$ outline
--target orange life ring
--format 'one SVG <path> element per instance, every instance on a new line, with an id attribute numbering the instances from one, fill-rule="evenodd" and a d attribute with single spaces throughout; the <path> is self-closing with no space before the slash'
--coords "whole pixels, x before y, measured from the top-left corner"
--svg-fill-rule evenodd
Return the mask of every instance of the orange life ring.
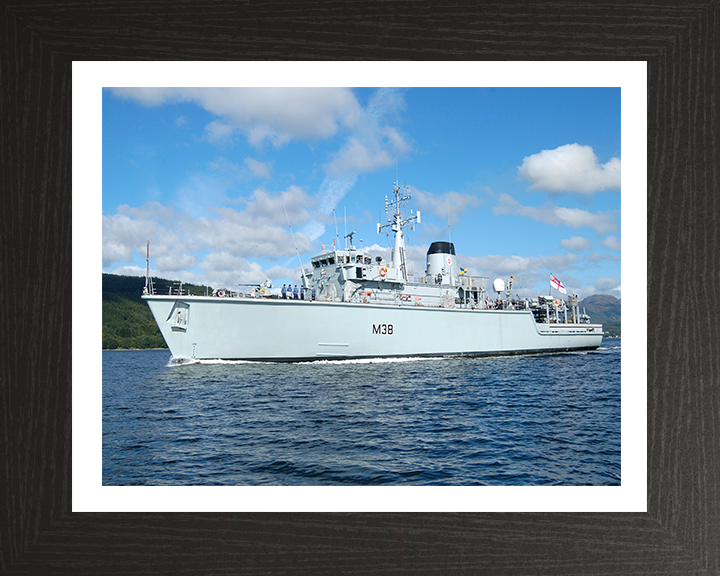
<path id="1" fill-rule="evenodd" d="M 381 277 L 385 277 L 386 273 L 386 268 L 381 268 L 380 271 L 380 275 Z"/>

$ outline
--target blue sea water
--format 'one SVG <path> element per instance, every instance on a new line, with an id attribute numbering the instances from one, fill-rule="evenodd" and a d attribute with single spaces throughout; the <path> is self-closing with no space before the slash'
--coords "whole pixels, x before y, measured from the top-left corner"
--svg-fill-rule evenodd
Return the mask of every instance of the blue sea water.
<path id="1" fill-rule="evenodd" d="M 606 339 L 598 351 L 487 358 L 458 358 L 292 363 L 209 362 L 174 365 L 167 350 L 103 351 L 103 485 L 620 485 L 620 339 Z"/>

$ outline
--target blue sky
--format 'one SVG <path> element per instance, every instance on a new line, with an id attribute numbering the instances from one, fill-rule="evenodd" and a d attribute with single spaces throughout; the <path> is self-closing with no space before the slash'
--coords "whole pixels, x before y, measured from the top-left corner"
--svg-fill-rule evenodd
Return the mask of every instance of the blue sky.
<path id="1" fill-rule="evenodd" d="M 103 90 L 102 159 L 102 272 L 145 275 L 145 241 L 150 240 L 152 275 L 170 279 L 229 287 L 270 278 L 276 286 L 299 280 L 299 264 L 286 219 L 290 219 L 303 264 L 335 239 L 336 221 L 342 247 L 345 230 L 356 231 L 355 241 L 388 258 L 392 239 L 376 233 L 376 222 L 385 222 L 384 201 L 397 177 L 411 188 L 411 208 L 422 211 L 422 221 L 408 237 L 411 270 L 421 274 L 429 242 L 452 238 L 461 265 L 473 274 L 492 278 L 515 276 L 515 292 L 528 297 L 547 292 L 552 271 L 570 291 L 583 297 L 598 292 L 620 297 L 620 88 L 410 88 L 406 89 L 108 88 Z"/>

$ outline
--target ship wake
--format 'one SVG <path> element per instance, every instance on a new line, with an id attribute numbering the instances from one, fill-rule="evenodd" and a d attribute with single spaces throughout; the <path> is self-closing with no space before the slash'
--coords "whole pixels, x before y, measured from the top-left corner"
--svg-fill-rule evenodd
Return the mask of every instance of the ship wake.
<path id="1" fill-rule="evenodd" d="M 253 363 L 253 361 L 245 360 L 234 360 L 212 359 L 201 359 L 182 357 L 171 357 L 166 366 L 171 367 L 194 365 L 200 364 L 201 365 L 225 365 L 246 364 Z"/>
<path id="2" fill-rule="evenodd" d="M 435 357 L 420 356 L 416 357 L 398 357 L 347 359 L 324 359 L 300 362 L 298 364 L 311 364 L 315 365 L 322 364 L 366 364 L 389 363 L 398 363 L 424 361 L 434 360 L 434 361 L 446 359 L 446 357 Z"/>

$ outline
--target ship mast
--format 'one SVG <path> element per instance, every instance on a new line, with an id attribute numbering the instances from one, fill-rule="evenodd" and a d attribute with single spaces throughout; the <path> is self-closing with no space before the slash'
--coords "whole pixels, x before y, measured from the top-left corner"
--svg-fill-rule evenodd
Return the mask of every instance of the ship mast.
<path id="1" fill-rule="evenodd" d="M 147 242 L 146 263 L 146 279 L 144 293 L 146 294 L 148 293 L 149 285 L 149 239 Z"/>
<path id="2" fill-rule="evenodd" d="M 406 281 L 408 280 L 404 235 L 403 229 L 407 225 L 413 228 L 415 221 L 420 224 L 420 212 L 418 211 L 415 216 L 411 214 L 408 218 L 403 219 L 401 211 L 401 205 L 411 199 L 407 186 L 404 187 L 406 195 L 401 197 L 401 189 L 397 182 L 395 182 L 393 191 L 395 199 L 389 202 L 387 195 L 385 199 L 386 205 L 386 213 L 389 217 L 387 223 L 383 225 L 377 223 L 377 232 L 379 233 L 386 228 L 390 228 L 395 234 L 392 261 L 393 266 L 397 271 L 399 277 Z"/>

